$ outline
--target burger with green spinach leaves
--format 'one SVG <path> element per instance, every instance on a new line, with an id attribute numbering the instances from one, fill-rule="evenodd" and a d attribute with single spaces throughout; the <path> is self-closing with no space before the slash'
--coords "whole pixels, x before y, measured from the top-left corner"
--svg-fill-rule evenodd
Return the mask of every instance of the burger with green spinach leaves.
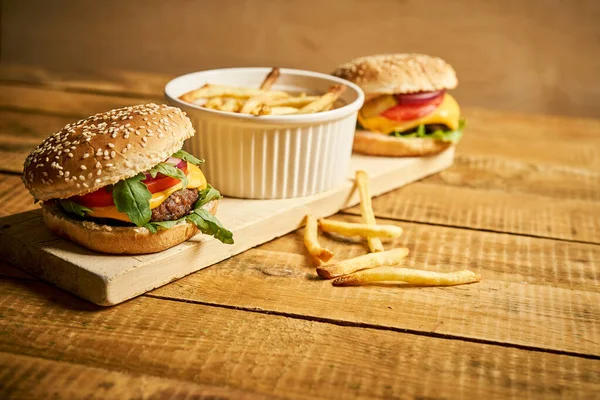
<path id="1" fill-rule="evenodd" d="M 203 161 L 182 150 L 183 142 L 194 135 L 194 130 L 188 117 L 180 109 L 164 105 L 147 104 L 122 108 L 98 114 L 68 125 L 43 141 L 26 159 L 22 178 L 25 185 L 36 200 L 41 202 L 43 220 L 52 232 L 94 251 L 117 254 L 144 254 L 162 251 L 185 241 L 199 233 L 210 235 L 227 244 L 233 244 L 232 233 L 223 226 L 215 216 L 220 196 L 219 192 L 208 184 L 199 167 Z"/>

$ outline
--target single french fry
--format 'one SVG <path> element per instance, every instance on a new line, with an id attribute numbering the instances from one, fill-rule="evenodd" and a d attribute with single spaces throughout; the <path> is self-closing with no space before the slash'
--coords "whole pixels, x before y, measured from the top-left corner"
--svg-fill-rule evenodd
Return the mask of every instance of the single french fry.
<path id="1" fill-rule="evenodd" d="M 209 98 L 203 106 L 204 107 L 206 108 L 220 110 L 224 103 L 224 98 L 222 97 L 212 97 L 214 98 Z"/>
<path id="2" fill-rule="evenodd" d="M 270 90 L 271 87 L 276 81 L 280 76 L 280 71 L 278 67 L 274 67 L 269 73 L 264 80 L 260 86 L 260 89 L 265 90 Z"/>
<path id="3" fill-rule="evenodd" d="M 337 100 L 347 87 L 344 85 L 333 85 L 329 90 L 329 91 L 318 99 L 301 108 L 299 111 L 300 114 L 313 113 L 319 112 L 325 110 Z"/>
<path id="4" fill-rule="evenodd" d="M 360 208 L 362 217 L 365 223 L 369 225 L 376 225 L 372 204 L 368 174 L 362 170 L 357 171 L 355 180 L 358 188 L 361 201 L 360 202 Z M 384 251 L 384 249 L 380 239 L 375 237 L 368 237 L 367 239 L 369 248 L 371 252 L 379 252 Z"/>
<path id="5" fill-rule="evenodd" d="M 253 111 L 259 109 L 263 106 L 271 107 L 266 104 L 267 100 L 272 99 L 278 99 L 289 96 L 285 93 L 281 92 L 266 92 L 259 95 L 250 98 L 245 102 L 240 111 L 240 113 L 247 114 L 254 114 Z"/>
<path id="6" fill-rule="evenodd" d="M 316 218 L 309 214 L 306 217 L 306 224 L 304 236 L 304 242 L 305 246 L 310 254 L 325 262 L 329 261 L 333 257 L 334 253 L 327 249 L 320 246 L 318 239 L 318 227 Z"/>
<path id="7" fill-rule="evenodd" d="M 303 97 L 291 97 L 280 99 L 276 99 L 269 100 L 265 103 L 272 107 L 289 107 L 300 108 L 319 99 L 321 96 L 305 96 Z"/>
<path id="8" fill-rule="evenodd" d="M 241 87 L 221 85 L 206 84 L 200 88 L 190 91 L 181 96 L 180 99 L 187 102 L 192 102 L 199 98 L 206 98 L 222 96 L 226 96 L 238 98 L 248 98 L 261 95 L 262 94 L 268 93 L 272 96 L 281 96 L 278 98 L 284 98 L 290 96 L 287 93 L 279 91 L 265 91 L 258 88 L 246 87 Z"/>
<path id="9" fill-rule="evenodd" d="M 239 100 L 235 98 L 231 97 L 212 97 L 207 100 L 203 107 L 217 110 L 222 111 L 235 112 L 239 111 L 241 106 Z"/>
<path id="10" fill-rule="evenodd" d="M 264 104 L 262 104 L 256 108 L 252 114 L 257 116 L 270 115 L 271 113 L 271 108 L 268 106 Z"/>
<path id="11" fill-rule="evenodd" d="M 226 97 L 223 99 L 223 103 L 220 109 L 222 111 L 235 112 L 239 112 L 241 108 L 241 103 L 238 99 L 231 97 Z"/>
<path id="12" fill-rule="evenodd" d="M 274 115 L 287 115 L 296 114 L 298 113 L 298 109 L 294 107 L 272 107 L 271 105 L 271 114 Z"/>
<path id="13" fill-rule="evenodd" d="M 340 277 L 334 280 L 332 284 L 336 286 L 354 286 L 365 285 L 376 282 L 404 282 L 410 284 L 426 286 L 448 286 L 465 284 L 477 282 L 481 280 L 481 276 L 469 270 L 462 270 L 454 272 L 446 273 L 405 268 L 384 266 L 357 272 L 352 274 Z"/>
<path id="14" fill-rule="evenodd" d="M 321 228 L 324 232 L 337 233 L 346 236 L 360 236 L 368 238 L 370 237 L 387 238 L 396 238 L 402 234 L 402 228 L 394 225 L 374 225 L 354 223 L 332 220 L 322 219 L 318 221 Z"/>
<path id="15" fill-rule="evenodd" d="M 336 263 L 324 265 L 317 268 L 317 273 L 320 277 L 329 279 L 348 274 L 363 269 L 394 265 L 398 264 L 407 256 L 409 252 L 408 248 L 399 248 L 375 253 L 370 253 L 357 257 L 341 261 Z"/>

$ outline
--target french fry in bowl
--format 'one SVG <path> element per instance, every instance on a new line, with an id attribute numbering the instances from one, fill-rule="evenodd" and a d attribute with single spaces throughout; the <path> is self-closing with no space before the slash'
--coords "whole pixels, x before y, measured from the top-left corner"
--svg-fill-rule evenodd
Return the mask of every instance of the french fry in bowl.
<path id="1" fill-rule="evenodd" d="M 184 101 L 191 102 L 199 98 L 207 98 L 225 96 L 239 98 L 248 98 L 261 95 L 261 94 L 270 93 L 271 95 L 280 96 L 279 98 L 283 98 L 290 95 L 284 92 L 269 91 L 265 91 L 259 88 L 230 86 L 228 85 L 222 85 L 206 84 L 200 88 L 190 91 L 180 96 L 179 98 Z"/>
<path id="2" fill-rule="evenodd" d="M 276 81 L 280 76 L 280 71 L 278 67 L 273 67 L 269 74 L 266 77 L 260 86 L 260 89 L 265 90 L 269 90 Z"/>
<path id="3" fill-rule="evenodd" d="M 282 107 L 284 106 L 276 107 L 270 106 L 271 108 L 271 115 L 290 115 L 298 113 L 298 109 L 294 107 Z"/>
<path id="4" fill-rule="evenodd" d="M 360 208 L 362 217 L 365 223 L 371 225 L 376 225 L 376 222 L 372 206 L 369 181 L 368 175 L 363 171 L 360 170 L 356 172 L 355 180 L 360 196 Z M 380 252 L 384 250 L 383 246 L 380 239 L 375 237 L 367 237 L 368 245 L 371 252 Z"/>
<path id="5" fill-rule="evenodd" d="M 325 110 L 336 102 L 336 101 L 346 89 L 346 85 L 338 84 L 331 87 L 328 92 L 316 100 L 308 104 L 300 109 L 299 112 L 300 114 L 304 114 L 320 112 Z"/>
<path id="6" fill-rule="evenodd" d="M 268 99 L 279 99 L 284 98 L 288 96 L 285 92 L 266 92 L 259 95 L 249 98 L 244 104 L 239 113 L 245 114 L 264 115 L 262 114 L 254 114 L 254 110 L 260 109 L 261 107 L 266 106 L 270 108 L 266 103 Z"/>
<path id="7" fill-rule="evenodd" d="M 349 275 L 339 277 L 331 283 L 335 286 L 358 286 L 381 282 L 404 282 L 408 284 L 423 286 L 450 286 L 466 284 L 477 282 L 481 280 L 481 276 L 469 270 L 463 270 L 446 273 L 405 268 L 385 266 L 357 272 Z"/>
<path id="8" fill-rule="evenodd" d="M 399 237 L 402 233 L 402 228 L 394 225 L 373 225 L 338 221 L 332 220 L 322 219 L 318 221 L 320 226 L 324 232 L 335 233 L 345 236 L 361 236 L 367 238 L 371 237 L 384 238 L 394 238 Z"/>
<path id="9" fill-rule="evenodd" d="M 293 107 L 297 109 L 305 106 L 319 99 L 321 96 L 302 96 L 298 97 L 291 97 L 280 99 L 271 99 L 266 102 L 266 104 L 272 107 Z"/>
<path id="10" fill-rule="evenodd" d="M 331 279 L 340 276 L 349 274 L 359 270 L 384 266 L 398 265 L 409 253 L 408 248 L 398 248 L 381 252 L 371 253 L 331 264 L 324 265 L 317 268 L 317 273 L 321 278 Z"/>
<path id="11" fill-rule="evenodd" d="M 329 261 L 335 254 L 328 249 L 327 249 L 320 246 L 318 239 L 318 228 L 317 221 L 315 217 L 310 214 L 306 216 L 306 225 L 304 235 L 304 242 L 305 246 L 310 254 L 324 262 Z"/>

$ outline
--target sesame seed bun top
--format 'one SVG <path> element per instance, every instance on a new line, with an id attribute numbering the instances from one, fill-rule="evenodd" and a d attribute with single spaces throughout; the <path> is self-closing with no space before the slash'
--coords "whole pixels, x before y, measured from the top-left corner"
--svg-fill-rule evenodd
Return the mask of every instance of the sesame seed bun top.
<path id="1" fill-rule="evenodd" d="M 373 94 L 402 94 L 455 88 L 458 84 L 454 69 L 450 65 L 440 58 L 419 54 L 384 54 L 363 57 L 355 59 L 347 63 L 338 66 L 332 74 L 355 83 L 368 95 Z"/>
<path id="2" fill-rule="evenodd" d="M 33 196 L 39 200 L 59 199 L 89 193 L 103 187 L 134 176 L 153 167 L 181 149 L 184 141 L 194 135 L 194 130 L 188 117 L 178 108 L 154 104 L 147 104 L 116 109 L 95 115 L 66 126 L 43 141 L 25 160 L 22 180 Z"/>

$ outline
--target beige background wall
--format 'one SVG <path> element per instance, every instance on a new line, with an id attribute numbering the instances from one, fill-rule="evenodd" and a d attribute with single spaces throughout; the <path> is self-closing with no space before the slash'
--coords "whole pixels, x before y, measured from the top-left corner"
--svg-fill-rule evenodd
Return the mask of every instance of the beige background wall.
<path id="1" fill-rule="evenodd" d="M 337 64 L 357 56 L 387 52 L 422 52 L 440 56 L 451 62 L 458 72 L 460 84 L 455 93 L 461 104 L 514 111 L 600 117 L 600 0 L 561 1 L 555 0 L 490 1 L 446 0 L 272 0 L 172 1 L 4 0 L 2 4 L 1 61 L 42 65 L 57 69 L 131 69 L 175 74 L 214 67 L 272 65 L 302 68 L 328 72 Z"/>

